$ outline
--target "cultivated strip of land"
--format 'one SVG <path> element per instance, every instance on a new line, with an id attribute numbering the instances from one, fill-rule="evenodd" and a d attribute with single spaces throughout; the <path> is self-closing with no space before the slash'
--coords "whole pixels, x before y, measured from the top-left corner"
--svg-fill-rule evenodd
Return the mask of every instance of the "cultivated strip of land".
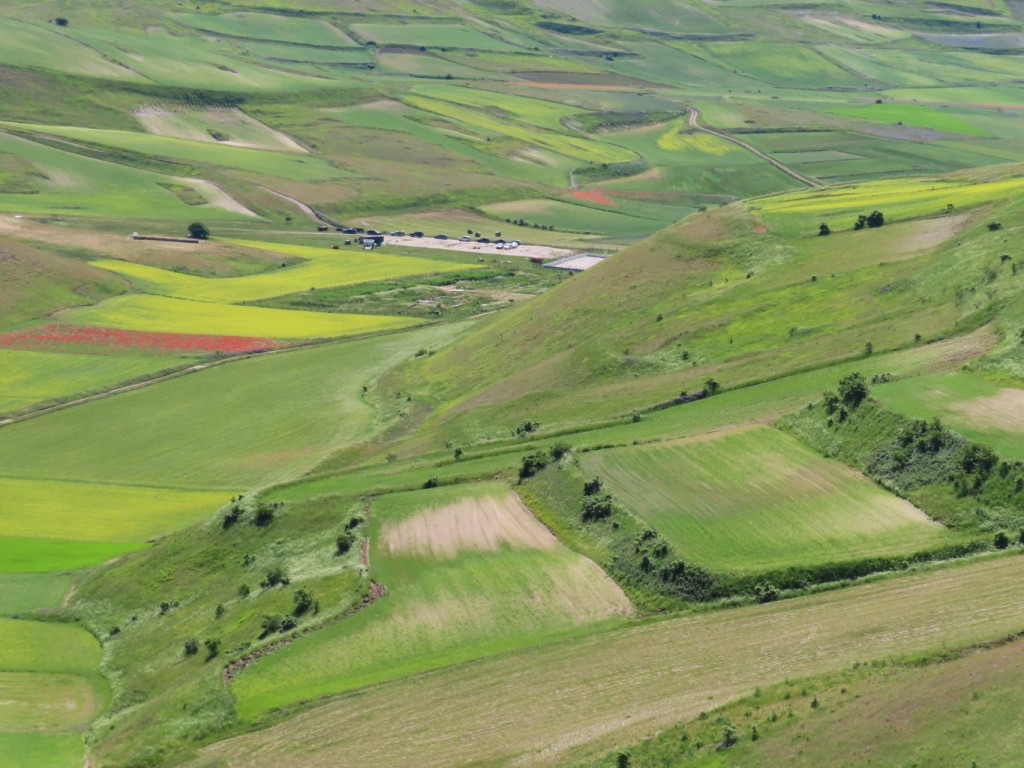
<path id="1" fill-rule="evenodd" d="M 357 764 L 363 766 L 486 764 L 549 765 L 562 760 L 576 747 L 610 747 L 630 742 L 764 685 L 884 657 L 961 647 L 1024 630 L 1023 557 L 1008 557 L 783 602 L 648 623 L 414 677 L 357 692 L 262 732 L 241 736 L 206 748 L 191 765 L 245 766 L 249 768 L 293 764 L 315 767 Z"/>
<path id="2" fill-rule="evenodd" d="M 824 189 L 825 185 L 801 174 L 750 144 L 727 133 L 703 126 L 699 124 L 700 113 L 699 109 L 693 106 L 688 106 L 689 113 L 688 118 L 689 124 L 693 129 L 714 135 L 736 144 L 741 147 L 764 159 L 783 172 L 815 189 Z"/>

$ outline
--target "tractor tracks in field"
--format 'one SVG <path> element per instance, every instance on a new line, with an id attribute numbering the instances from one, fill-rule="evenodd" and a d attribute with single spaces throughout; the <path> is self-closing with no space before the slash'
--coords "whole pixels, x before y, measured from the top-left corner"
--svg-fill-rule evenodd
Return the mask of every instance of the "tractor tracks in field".
<path id="1" fill-rule="evenodd" d="M 700 125 L 700 110 L 694 106 L 688 105 L 688 124 L 695 130 L 705 132 L 731 142 L 762 158 L 786 174 L 814 189 L 824 189 L 825 185 L 815 180 L 803 175 L 750 144 L 723 131 Z"/>

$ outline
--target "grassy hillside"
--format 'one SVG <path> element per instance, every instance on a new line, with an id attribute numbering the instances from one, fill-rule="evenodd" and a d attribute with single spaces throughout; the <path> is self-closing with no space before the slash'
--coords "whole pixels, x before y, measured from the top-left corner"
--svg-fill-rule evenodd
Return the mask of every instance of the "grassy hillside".
<path id="1" fill-rule="evenodd" d="M 885 659 L 991 643 L 1019 630 L 1020 448 L 1024 260 L 1014 249 L 1024 224 L 1020 77 L 1024 29 L 1019 3 L 682 3 L 560 0 L 279 0 L 263 5 L 224 0 L 189 7 L 130 1 L 8 5 L 0 16 L 0 495 L 0 763 L 27 767 L 538 764 L 672 764 L 837 763 L 822 745 L 858 743 L 873 761 L 941 760 L 932 745 L 948 711 L 964 711 L 951 758 L 999 762 L 1006 751 L 1012 644 L 931 669 L 894 665 Z M 544 268 L 540 263 L 578 249 L 609 256 L 581 275 Z M 860 407 L 822 394 L 856 371 L 873 384 Z M 892 701 L 909 702 L 897 738 L 879 732 Z M 357 229 L 385 231 L 382 248 L 363 251 Z M 727 751 L 716 747 L 731 722 L 741 738 Z M 203 224 L 212 237 L 186 243 L 190 224 Z M 480 239 L 523 241 L 510 251 Z"/>
<path id="2" fill-rule="evenodd" d="M 709 376 L 728 388 L 842 360 L 884 350 L 905 348 L 981 324 L 1005 305 L 1013 306 L 1019 291 L 1013 259 L 1004 259 L 1005 234 L 988 231 L 988 220 L 1006 219 L 1004 228 L 1018 226 L 1020 212 L 1013 198 L 1022 181 L 1014 175 L 987 184 L 968 176 L 944 182 L 883 182 L 834 188 L 822 193 L 795 193 L 695 216 L 558 287 L 529 305 L 508 312 L 458 345 L 426 359 L 393 384 L 446 406 L 434 419 L 431 430 L 448 441 L 473 442 L 494 438 L 528 417 L 554 427 L 623 415 L 686 391 L 697 391 Z M 878 229 L 852 231 L 858 210 L 868 211 L 883 207 L 890 223 Z M 833 236 L 815 237 L 820 221 L 832 221 Z M 469 371 L 457 363 L 470 355 L 476 364 Z"/>

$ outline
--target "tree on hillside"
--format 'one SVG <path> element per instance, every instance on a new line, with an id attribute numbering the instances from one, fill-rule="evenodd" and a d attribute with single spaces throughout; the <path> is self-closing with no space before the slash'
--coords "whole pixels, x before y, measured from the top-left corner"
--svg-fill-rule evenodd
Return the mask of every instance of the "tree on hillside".
<path id="1" fill-rule="evenodd" d="M 203 223 L 195 222 L 188 226 L 189 236 L 195 239 L 206 239 L 211 235 L 208 229 Z"/>
<path id="2" fill-rule="evenodd" d="M 868 385 L 863 375 L 858 372 L 853 372 L 844 377 L 840 380 L 838 388 L 839 392 L 839 396 L 843 404 L 851 408 L 856 408 L 868 396 Z"/>
<path id="3" fill-rule="evenodd" d="M 818 236 L 826 236 L 831 235 L 832 231 L 828 224 L 824 222 L 822 222 L 819 227 Z"/>

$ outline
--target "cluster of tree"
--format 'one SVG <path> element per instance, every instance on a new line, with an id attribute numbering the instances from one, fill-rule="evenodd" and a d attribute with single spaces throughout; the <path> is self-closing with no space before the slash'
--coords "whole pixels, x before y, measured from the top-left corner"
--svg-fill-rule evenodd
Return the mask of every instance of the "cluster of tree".
<path id="1" fill-rule="evenodd" d="M 652 407 L 652 410 L 658 410 L 679 405 L 685 404 L 706 398 L 715 395 L 721 391 L 721 386 L 719 382 L 712 378 L 706 380 L 702 389 L 696 392 L 691 393 L 686 390 L 681 391 L 679 396 L 663 402 L 659 403 Z M 688 359 L 688 353 L 684 353 L 684 359 Z"/>
<path id="2" fill-rule="evenodd" d="M 188 227 L 188 232 L 190 237 L 194 239 L 208 239 L 210 236 L 210 231 L 205 225 L 199 222 L 193 222 Z"/>
<path id="3" fill-rule="evenodd" d="M 283 507 L 283 502 L 276 502 L 272 503 L 261 501 L 254 505 L 240 496 L 231 498 L 231 505 L 222 519 L 221 525 L 224 530 L 229 529 L 241 522 L 248 512 L 252 511 L 251 524 L 257 527 L 267 527 L 274 521 L 277 511 Z"/>
<path id="4" fill-rule="evenodd" d="M 545 468 L 550 461 L 558 461 L 571 452 L 571 446 L 566 442 L 557 442 L 549 448 L 547 452 L 539 450 L 527 455 L 522 458 L 519 473 L 520 482 L 535 475 Z"/>
<path id="5" fill-rule="evenodd" d="M 883 213 L 876 209 L 867 215 L 860 214 L 854 225 L 854 230 L 860 230 L 866 227 L 871 228 L 877 228 L 883 226 L 885 222 Z"/>
<path id="6" fill-rule="evenodd" d="M 924 510 L 950 527 L 991 535 L 993 531 L 1024 528 L 1024 462 L 1002 460 L 991 447 L 967 439 L 944 426 L 939 419 L 911 419 L 887 410 L 870 398 L 867 383 L 861 374 L 850 374 L 841 381 L 837 392 L 826 392 L 821 411 L 812 408 L 787 418 L 787 424 L 808 442 L 826 454 L 848 462 L 885 487 L 908 498 Z M 825 420 L 826 431 L 820 430 L 820 420 Z M 984 544 L 991 547 L 991 537 Z"/>
<path id="7" fill-rule="evenodd" d="M 609 518 L 614 511 L 614 501 L 611 493 L 604 491 L 602 482 L 599 477 L 594 477 L 592 480 L 585 482 L 583 487 L 582 522 L 592 522 Z"/>
<path id="8" fill-rule="evenodd" d="M 202 642 L 207 651 L 206 661 L 210 661 L 219 654 L 221 642 L 218 638 L 207 638 Z M 200 647 L 200 643 L 194 636 L 185 641 L 184 646 L 184 654 L 188 657 L 195 656 L 198 652 Z"/>
<path id="9" fill-rule="evenodd" d="M 277 586 L 286 586 L 290 583 L 290 579 L 283 565 L 276 565 L 268 569 L 264 578 L 259 585 L 264 589 L 268 589 Z"/>
<path id="10" fill-rule="evenodd" d="M 518 437 L 519 437 L 536 432 L 540 427 L 540 423 L 532 420 L 526 420 L 519 425 L 513 430 L 513 434 Z"/>
<path id="11" fill-rule="evenodd" d="M 352 516 L 346 523 L 343 530 L 335 539 L 335 556 L 341 556 L 347 554 L 358 539 L 358 535 L 355 529 L 364 522 L 364 518 L 360 516 Z"/>
<path id="12" fill-rule="evenodd" d="M 506 223 L 514 224 L 521 227 L 531 227 L 535 229 L 554 231 L 555 227 L 552 225 L 533 223 L 532 224 L 521 218 L 516 219 L 506 218 Z M 476 236 L 480 236 L 478 232 Z"/>

